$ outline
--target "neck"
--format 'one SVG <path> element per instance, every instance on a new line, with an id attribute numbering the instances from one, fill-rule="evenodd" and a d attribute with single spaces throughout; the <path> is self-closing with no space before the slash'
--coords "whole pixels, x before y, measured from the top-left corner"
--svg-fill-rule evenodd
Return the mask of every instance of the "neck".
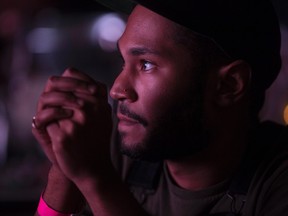
<path id="1" fill-rule="evenodd" d="M 216 136 L 212 136 L 211 141 L 206 149 L 194 155 L 184 158 L 173 160 L 167 160 L 166 163 L 170 174 L 175 183 L 182 188 L 187 189 L 192 191 L 204 189 L 208 187 L 212 186 L 231 177 L 236 169 L 239 165 L 243 156 L 245 150 L 246 144 L 246 139 L 243 133 L 234 134 L 230 133 L 226 129 L 225 133 L 220 133 L 217 130 Z M 220 136 L 217 134 L 223 134 Z"/>

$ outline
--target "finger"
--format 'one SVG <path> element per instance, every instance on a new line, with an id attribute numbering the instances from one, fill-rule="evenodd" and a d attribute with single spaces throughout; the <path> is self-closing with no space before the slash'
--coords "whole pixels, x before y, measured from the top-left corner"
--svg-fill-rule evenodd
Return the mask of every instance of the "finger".
<path id="1" fill-rule="evenodd" d="M 69 109 L 65 109 L 57 107 L 49 107 L 38 112 L 37 114 L 34 118 L 35 129 L 41 130 L 44 129 L 49 124 L 53 122 L 57 122 L 59 120 L 66 118 L 70 118 L 73 114 L 73 110 Z"/>
<path id="2" fill-rule="evenodd" d="M 64 139 L 63 138 L 65 137 L 63 132 L 58 123 L 51 123 L 53 124 L 49 124 L 46 129 L 47 131 L 47 132 L 51 138 L 51 145 L 49 151 L 51 151 L 53 152 L 53 156 L 58 165 L 57 158 L 57 154 L 59 154 L 59 149 Z"/>
<path id="3" fill-rule="evenodd" d="M 52 149 L 54 153 L 56 158 L 57 158 L 56 154 L 60 155 L 63 153 L 63 149 L 65 149 L 65 145 L 67 145 L 68 136 L 65 133 L 62 128 L 63 126 L 63 124 L 60 128 L 60 125 L 58 123 L 54 123 L 47 126 L 47 131 L 50 137 L 51 137 L 52 143 Z M 64 128 L 65 130 L 65 126 L 64 124 Z M 71 124 L 71 121 L 67 121 L 70 122 Z"/>
<path id="4" fill-rule="evenodd" d="M 78 108 L 82 106 L 83 104 L 83 102 L 73 94 L 69 92 L 57 92 L 53 91 L 53 92 L 43 92 L 39 99 L 37 110 L 40 111 L 48 107 L 65 107 Z"/>
<path id="5" fill-rule="evenodd" d="M 85 81 L 92 83 L 90 84 L 95 84 L 97 87 L 97 94 L 100 96 L 104 97 L 106 100 L 108 95 L 108 90 L 106 85 L 102 83 L 95 80 L 87 74 L 80 71 L 74 68 L 69 68 L 65 70 L 62 76 L 65 77 L 69 77 Z"/>
<path id="6" fill-rule="evenodd" d="M 93 105 L 98 104 L 99 104 L 100 100 L 102 103 L 102 101 L 106 102 L 105 98 L 99 97 L 101 98 L 90 95 L 80 93 L 76 93 L 74 94 L 77 99 L 78 103 L 82 105 L 81 107 L 82 107 L 89 104 Z"/>
<path id="7" fill-rule="evenodd" d="M 48 80 L 44 90 L 44 92 L 56 91 L 69 92 L 78 92 L 86 94 L 92 94 L 96 95 L 97 93 L 97 85 L 94 83 L 89 82 L 78 79 L 71 77 L 55 76 L 51 76 Z"/>
<path id="8" fill-rule="evenodd" d="M 65 134 L 70 136 L 70 137 L 74 135 L 75 135 L 76 130 L 79 125 L 77 122 L 77 118 L 74 117 L 73 119 L 65 119 L 59 120 L 58 125 L 59 123 L 59 126 Z"/>
<path id="9" fill-rule="evenodd" d="M 91 95 L 80 93 L 70 94 L 72 93 L 54 92 L 51 92 L 47 93 L 43 93 L 40 97 L 38 104 L 37 111 L 40 112 L 46 109 L 54 107 L 55 109 L 56 114 L 64 114 L 62 109 L 74 110 L 77 109 L 82 109 L 85 107 L 93 107 L 97 106 L 101 104 L 108 104 L 108 101 L 101 97 L 98 97 Z"/>
<path id="10" fill-rule="evenodd" d="M 78 79 L 92 83 L 97 84 L 97 82 L 91 77 L 87 74 L 83 72 L 81 72 L 75 68 L 69 67 L 71 68 L 67 68 L 62 75 L 64 77 L 69 77 Z"/>

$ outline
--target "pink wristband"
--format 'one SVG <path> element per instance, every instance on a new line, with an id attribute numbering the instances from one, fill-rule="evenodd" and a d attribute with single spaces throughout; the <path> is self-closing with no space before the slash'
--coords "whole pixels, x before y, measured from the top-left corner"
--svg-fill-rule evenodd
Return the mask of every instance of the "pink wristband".
<path id="1" fill-rule="evenodd" d="M 73 214 L 66 214 L 58 212 L 55 210 L 49 207 L 44 200 L 42 196 L 42 194 L 38 205 L 37 211 L 40 216 L 70 216 Z"/>

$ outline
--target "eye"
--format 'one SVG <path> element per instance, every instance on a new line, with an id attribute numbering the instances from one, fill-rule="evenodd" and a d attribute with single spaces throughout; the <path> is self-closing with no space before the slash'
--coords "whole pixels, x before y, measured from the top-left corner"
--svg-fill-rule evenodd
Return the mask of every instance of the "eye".
<path id="1" fill-rule="evenodd" d="M 155 68 L 155 64 L 152 63 L 146 60 L 142 60 L 141 63 L 141 70 L 148 71 L 154 68 Z"/>

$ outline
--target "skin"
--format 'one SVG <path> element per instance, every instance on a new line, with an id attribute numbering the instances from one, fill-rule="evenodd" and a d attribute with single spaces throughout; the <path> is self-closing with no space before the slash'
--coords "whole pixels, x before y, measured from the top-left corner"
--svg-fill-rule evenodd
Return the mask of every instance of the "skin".
<path id="1" fill-rule="evenodd" d="M 129 17 L 127 27 L 119 42 L 119 48 L 124 61 L 124 65 L 110 92 L 111 97 L 119 102 L 117 115 L 119 119 L 118 129 L 122 137 L 122 149 L 131 155 L 151 159 L 164 159 L 173 180 L 180 187 L 190 190 L 200 190 L 222 181 L 231 175 L 241 159 L 242 152 L 245 148 L 248 103 L 246 98 L 250 72 L 249 66 L 240 60 L 215 68 L 211 68 L 207 71 L 205 83 L 199 82 L 200 72 L 199 63 L 193 59 L 188 49 L 174 40 L 175 24 L 143 7 L 137 6 Z M 69 212 L 76 211 L 68 204 L 80 202 L 84 196 L 95 215 L 146 215 L 123 183 L 111 164 L 109 146 L 112 128 L 111 110 L 107 100 L 106 87 L 80 72 L 68 68 L 62 76 L 50 78 L 39 100 L 36 117 L 37 128 L 31 129 L 52 164 L 47 186 L 43 196 L 45 201 L 58 211 Z M 208 133 L 208 142 L 197 134 Z M 177 151 L 184 148 L 185 153 Z M 172 156 L 173 150 L 178 153 Z M 61 190 L 59 185 L 65 186 Z"/>
<path id="2" fill-rule="evenodd" d="M 149 15 L 152 12 L 144 10 L 142 16 L 149 17 L 144 22 L 141 16 L 134 16 L 129 21 L 125 32 L 119 41 L 119 48 L 124 62 L 122 71 L 115 81 L 110 93 L 111 97 L 118 101 L 118 111 L 117 115 L 119 120 L 118 129 L 122 139 L 122 148 L 125 153 L 131 156 L 154 160 L 166 158 L 171 156 L 176 157 L 175 152 L 181 151 L 177 154 L 181 155 L 188 150 L 193 151 L 195 145 L 202 145 L 202 143 L 192 143 L 197 135 L 200 131 L 202 114 L 201 113 L 202 106 L 200 85 L 197 79 L 200 73 L 198 63 L 199 62 L 191 61 L 191 55 L 184 46 L 180 46 L 176 44 L 174 39 L 175 29 L 167 19 L 160 19 L 158 23 L 153 25 L 154 17 Z M 182 56 L 179 58 L 175 62 L 175 56 Z M 177 148 L 175 148 L 175 142 L 177 142 Z M 161 32 L 167 32 L 163 35 Z"/>

